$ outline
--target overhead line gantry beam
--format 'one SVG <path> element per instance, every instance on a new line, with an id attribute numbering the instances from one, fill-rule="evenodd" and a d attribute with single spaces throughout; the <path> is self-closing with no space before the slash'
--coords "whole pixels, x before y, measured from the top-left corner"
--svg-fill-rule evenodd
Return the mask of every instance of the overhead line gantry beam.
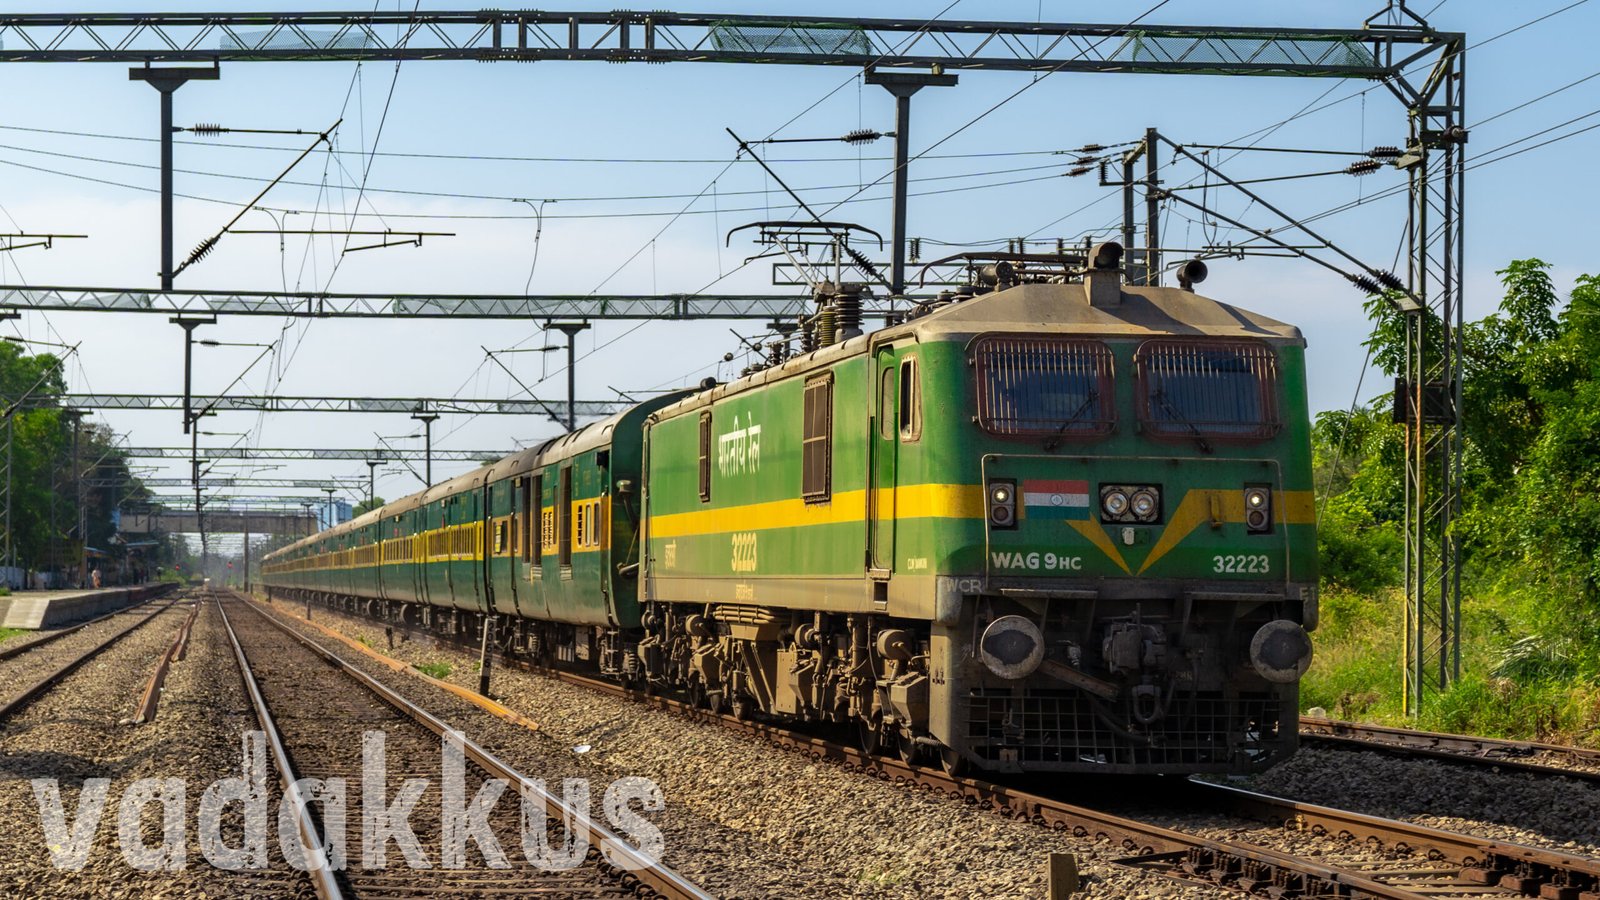
<path id="1" fill-rule="evenodd" d="M 659 295 L 511 295 L 251 292 L 247 291 L 200 291 L 83 287 L 0 285 L 0 308 L 47 311 L 118 311 L 190 316 L 239 315 L 321 318 L 393 318 L 642 320 L 750 319 L 767 321 L 793 317 L 813 311 L 810 298 L 797 296 L 663 294 Z"/>
<path id="2" fill-rule="evenodd" d="M 346 480 L 329 479 L 243 478 L 224 477 L 201 478 L 198 483 L 202 489 L 225 487 L 241 487 L 269 489 L 361 489 L 366 487 L 365 476 Z M 147 488 L 193 487 L 195 481 L 190 478 L 166 477 L 143 477 L 138 479 L 123 478 L 84 479 L 86 488 L 122 487 L 137 484 Z"/>
<path id="3" fill-rule="evenodd" d="M 213 411 L 366 413 L 413 413 L 420 412 L 504 415 L 526 415 L 550 418 L 554 408 L 564 408 L 566 402 L 523 399 L 402 398 L 269 396 L 196 396 L 191 399 L 197 409 Z M 183 410 L 184 395 L 130 394 L 83 394 L 47 395 L 32 397 L 23 405 L 27 408 L 57 407 L 108 410 Z M 578 416 L 605 416 L 631 405 L 622 400 L 576 401 Z M 370 454 L 361 458 L 378 458 Z"/>
<path id="4" fill-rule="evenodd" d="M 46 13 L 0 15 L 0 62 L 352 61 L 379 60 L 694 62 L 816 65 L 892 68 L 941 66 L 951 70 L 1065 71 L 1379 78 L 1395 74 L 1437 34 L 1417 28 L 1376 26 L 1362 29 L 1255 28 L 938 20 L 617 11 L 420 10 L 355 12 Z"/>
<path id="5" fill-rule="evenodd" d="M 235 447 L 200 447 L 197 453 L 201 459 L 316 460 L 349 461 L 422 461 L 427 457 L 423 449 L 269 448 Z M 435 448 L 432 452 L 434 462 L 455 461 L 476 462 L 501 459 L 516 450 L 443 450 Z M 132 447 L 118 451 L 125 458 L 150 459 L 190 459 L 194 451 L 187 447 Z"/>

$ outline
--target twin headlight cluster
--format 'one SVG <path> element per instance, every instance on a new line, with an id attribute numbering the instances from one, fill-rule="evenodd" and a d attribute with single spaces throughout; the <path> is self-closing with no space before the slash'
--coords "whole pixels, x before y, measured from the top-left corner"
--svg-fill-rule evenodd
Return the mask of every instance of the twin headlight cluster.
<path id="1" fill-rule="evenodd" d="M 1162 517 L 1162 499 L 1160 487 L 1155 485 L 1107 484 L 1100 487 L 1100 517 L 1103 522 L 1121 524 L 1151 524 L 1160 522 Z M 1015 481 L 998 480 L 989 482 L 987 493 L 987 507 L 990 526 L 1000 529 L 1016 528 L 1017 523 L 1017 490 Z M 1270 485 L 1249 485 L 1242 490 L 1247 532 L 1254 534 L 1270 533 L 1273 526 L 1272 495 Z"/>
<path id="2" fill-rule="evenodd" d="M 1113 523 L 1154 523 L 1160 520 L 1162 511 L 1160 486 L 1148 485 L 1102 485 L 1100 491 L 1101 521 Z"/>

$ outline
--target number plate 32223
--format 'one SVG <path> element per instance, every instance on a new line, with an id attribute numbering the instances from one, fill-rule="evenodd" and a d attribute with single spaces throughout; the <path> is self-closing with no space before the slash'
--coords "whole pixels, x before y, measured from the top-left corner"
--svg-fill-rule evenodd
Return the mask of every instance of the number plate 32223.
<path id="1" fill-rule="evenodd" d="M 1266 574 L 1270 572 L 1270 561 L 1269 556 L 1262 554 L 1234 554 L 1230 555 L 1218 555 L 1213 558 L 1213 572 L 1231 574 Z"/>

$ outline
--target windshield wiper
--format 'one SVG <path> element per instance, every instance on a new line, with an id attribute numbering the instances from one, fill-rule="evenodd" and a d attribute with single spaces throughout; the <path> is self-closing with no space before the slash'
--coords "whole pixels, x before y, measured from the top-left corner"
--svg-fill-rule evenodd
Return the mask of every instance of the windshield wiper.
<path id="1" fill-rule="evenodd" d="M 1043 449 L 1047 452 L 1053 452 L 1057 448 L 1066 429 L 1077 422 L 1088 411 L 1094 407 L 1098 397 L 1097 390 L 1089 390 L 1083 403 L 1067 418 L 1063 420 L 1052 436 L 1045 441 Z"/>
<path id="2" fill-rule="evenodd" d="M 1213 452 L 1212 448 L 1202 435 L 1198 427 L 1194 424 L 1169 402 L 1163 389 L 1158 388 L 1151 395 L 1169 415 L 1172 419 L 1188 428 L 1201 452 L 1208 454 Z"/>

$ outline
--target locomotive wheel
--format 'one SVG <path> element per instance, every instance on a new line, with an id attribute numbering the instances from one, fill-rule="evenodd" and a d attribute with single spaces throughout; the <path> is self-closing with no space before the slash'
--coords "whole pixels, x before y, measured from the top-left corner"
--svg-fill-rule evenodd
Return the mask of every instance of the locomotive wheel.
<path id="1" fill-rule="evenodd" d="M 883 750 L 883 741 L 881 721 L 877 717 L 857 719 L 859 743 L 862 751 L 870 755 L 877 755 Z"/>
<path id="2" fill-rule="evenodd" d="M 748 720 L 753 717 L 756 708 L 754 700 L 747 694 L 740 693 L 731 701 L 731 711 L 735 718 L 742 720 Z"/>
<path id="3" fill-rule="evenodd" d="M 954 749 L 946 747 L 940 749 L 940 759 L 941 767 L 949 775 L 953 777 L 960 777 L 966 775 L 970 768 L 969 760 Z"/>
<path id="4" fill-rule="evenodd" d="M 916 741 L 915 736 L 908 730 L 897 730 L 895 737 L 896 750 L 901 761 L 909 765 L 916 765 L 920 764 L 924 748 Z"/>
<path id="5" fill-rule="evenodd" d="M 688 699 L 691 706 L 695 708 L 709 710 L 711 706 L 707 690 L 702 679 L 697 676 L 691 679 L 687 689 Z"/>

